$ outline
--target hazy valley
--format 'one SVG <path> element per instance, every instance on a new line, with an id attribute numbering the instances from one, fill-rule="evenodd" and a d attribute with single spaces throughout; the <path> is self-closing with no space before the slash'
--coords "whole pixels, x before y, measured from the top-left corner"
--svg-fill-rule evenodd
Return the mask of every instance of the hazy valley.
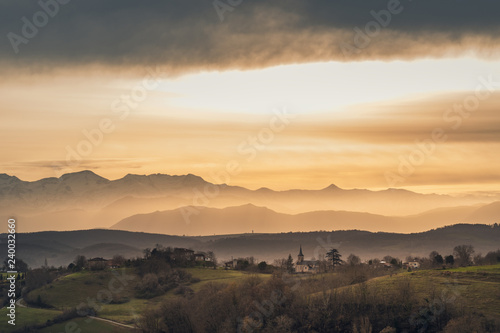
<path id="1" fill-rule="evenodd" d="M 190 248 L 196 251 L 214 251 L 221 261 L 233 258 L 253 256 L 257 260 L 272 263 L 274 259 L 287 257 L 290 253 L 295 257 L 301 245 L 305 255 L 310 258 L 324 256 L 327 250 L 334 247 L 346 255 L 353 253 L 365 260 L 378 257 L 380 259 L 387 255 L 396 255 L 403 259 L 407 256 L 427 256 L 429 252 L 435 250 L 441 253 L 450 253 L 457 244 L 472 244 L 478 253 L 484 254 L 499 248 L 500 228 L 489 225 L 475 225 L 461 224 L 419 233 L 405 234 L 361 231 L 357 230 L 284 233 L 241 234 L 192 237 L 112 230 L 90 230 L 28 233 L 18 234 L 18 256 L 33 267 L 42 266 L 46 258 L 49 265 L 60 266 L 68 265 L 78 255 L 84 255 L 89 258 L 94 257 L 110 258 L 117 253 L 129 258 L 142 256 L 145 248 L 154 248 L 159 244 L 163 246 Z M 2 250 L 6 251 L 5 233 L 1 238 Z"/>
<path id="2" fill-rule="evenodd" d="M 416 193 L 400 189 L 390 189 L 379 191 L 356 189 L 345 190 L 332 185 L 320 190 L 299 190 L 275 191 L 265 188 L 251 190 L 236 186 L 214 185 L 194 175 L 176 176 L 157 174 L 147 176 L 129 175 L 117 180 L 110 181 L 90 171 L 84 171 L 53 178 L 47 178 L 32 182 L 23 181 L 13 176 L 0 175 L 0 206 L 3 218 L 15 217 L 19 220 L 18 232 L 28 232 L 52 230 L 75 230 L 97 228 L 107 228 L 191 236 L 250 232 L 271 233 L 278 232 L 353 229 L 393 232 L 419 232 L 456 223 L 494 223 L 500 221 L 500 197 L 496 195 L 472 195 L 456 196 Z"/>

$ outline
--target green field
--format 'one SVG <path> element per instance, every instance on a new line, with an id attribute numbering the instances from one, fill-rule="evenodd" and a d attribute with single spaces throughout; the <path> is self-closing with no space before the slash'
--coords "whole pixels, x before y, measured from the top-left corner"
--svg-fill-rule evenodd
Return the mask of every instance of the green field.
<path id="1" fill-rule="evenodd" d="M 83 303 L 88 303 L 89 298 L 93 300 L 103 299 L 108 300 L 109 294 L 116 298 L 116 302 L 109 302 L 99 303 L 100 308 L 97 316 L 126 324 L 133 324 L 134 318 L 140 315 L 145 308 L 157 306 L 165 299 L 171 297 L 177 297 L 172 289 L 164 295 L 149 299 L 138 299 L 134 297 L 135 291 L 134 289 L 139 279 L 130 268 L 116 270 L 120 277 L 124 273 L 134 278 L 128 281 L 126 286 L 119 283 L 112 271 L 91 272 L 87 271 L 70 274 L 60 278 L 48 285 L 33 291 L 28 295 L 32 299 L 37 299 L 39 295 L 41 300 L 57 309 L 76 307 Z M 256 275 L 240 271 L 231 270 L 195 268 L 186 268 L 193 277 L 201 280 L 188 286 L 196 292 L 204 285 L 209 282 L 238 283 L 252 275 Z M 256 274 L 264 279 L 269 278 L 269 274 Z M 110 286 L 110 281 L 114 281 Z"/>
<path id="2" fill-rule="evenodd" d="M 0 332 L 9 332 L 15 329 L 20 329 L 26 326 L 36 325 L 39 324 L 43 324 L 47 322 L 47 320 L 52 320 L 63 311 L 42 309 L 28 308 L 16 307 L 16 325 L 15 327 L 7 323 L 8 317 L 7 318 L 8 309 L 4 308 L 0 309 L 0 317 L 2 318 L 0 321 Z"/>
<path id="3" fill-rule="evenodd" d="M 116 326 L 110 323 L 105 322 L 94 319 L 86 318 L 76 318 L 68 322 L 53 325 L 49 327 L 40 330 L 39 332 L 44 333 L 55 333 L 68 332 L 91 333 L 118 333 L 139 332 L 138 330 L 130 329 Z"/>
<path id="4" fill-rule="evenodd" d="M 91 272 L 87 271 L 70 274 L 60 278 L 48 285 L 33 291 L 28 296 L 32 299 L 37 299 L 40 295 L 41 301 L 58 309 L 76 307 L 83 303 L 88 302 L 88 299 L 102 299 L 107 300 L 109 295 L 120 297 L 133 297 L 134 289 L 138 279 L 130 269 L 115 270 L 120 277 L 124 273 L 135 279 L 126 281 L 127 285 L 121 284 L 116 278 L 112 271 Z M 112 294 L 110 290 L 114 291 Z"/>
<path id="5" fill-rule="evenodd" d="M 89 318 L 76 318 L 67 322 L 56 324 L 39 330 L 39 332 L 49 333 L 74 332 L 86 333 L 105 332 L 114 332 L 118 333 L 127 332 L 137 332 L 137 330 L 130 329 L 123 327 L 118 327 L 113 324 Z M 56 316 L 60 315 L 63 311 L 48 309 L 28 308 L 16 307 L 16 325 L 14 326 L 7 323 L 7 320 L 0 320 L 0 332 L 10 332 L 34 325 L 40 325 L 44 324 L 49 320 L 53 320 Z M 8 318 L 7 315 L 8 311 L 5 307 L 0 310 L 0 316 L 3 318 Z M 66 330 L 66 325 L 68 325 L 68 330 Z"/>
<path id="6" fill-rule="evenodd" d="M 186 270 L 195 278 L 199 278 L 201 281 L 190 286 L 194 291 L 198 291 L 204 284 L 211 282 L 221 282 L 225 283 L 240 282 L 246 278 L 253 275 L 258 276 L 263 279 L 267 279 L 272 275 L 268 274 L 259 274 L 243 272 L 244 271 L 229 270 L 217 269 L 219 270 L 209 269 L 205 269 L 191 268 Z"/>
<path id="7" fill-rule="evenodd" d="M 391 277 L 387 276 L 373 279 L 367 282 L 367 285 L 381 292 L 388 292 L 407 280 L 415 292 L 418 299 L 423 300 L 427 299 L 430 303 L 439 301 L 464 307 L 482 313 L 487 316 L 493 318 L 500 318 L 500 265 L 492 265 L 490 266 L 475 266 L 441 270 L 423 270 L 412 272 L 406 272 L 394 275 Z"/>
<path id="8" fill-rule="evenodd" d="M 176 297 L 174 290 L 171 290 L 164 295 L 147 300 L 134 298 L 133 295 L 133 290 L 128 290 L 128 294 L 130 297 L 130 301 L 122 304 L 106 304 L 102 306 L 102 310 L 98 313 L 100 317 L 116 321 L 127 324 L 131 324 L 134 322 L 134 318 L 139 315 L 147 307 L 159 305 L 165 298 Z M 184 269 L 189 272 L 193 278 L 197 278 L 201 281 L 188 285 L 195 293 L 204 285 L 211 282 L 230 283 L 238 283 L 242 281 L 246 278 L 255 274 L 250 274 L 245 272 L 232 270 L 218 270 L 198 268 L 189 268 Z M 268 274 L 256 274 L 265 280 L 271 276 Z"/>

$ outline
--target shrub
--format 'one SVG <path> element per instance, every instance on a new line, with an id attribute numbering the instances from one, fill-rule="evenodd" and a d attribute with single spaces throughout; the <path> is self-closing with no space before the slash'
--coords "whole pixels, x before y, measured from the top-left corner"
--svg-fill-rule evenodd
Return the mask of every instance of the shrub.
<path id="1" fill-rule="evenodd" d="M 194 294 L 194 291 L 190 288 L 184 285 L 181 285 L 174 290 L 174 294 L 179 295 L 188 296 Z"/>
<path id="2" fill-rule="evenodd" d="M 201 279 L 196 277 L 192 277 L 189 282 L 192 284 L 197 283 L 201 281 Z"/>

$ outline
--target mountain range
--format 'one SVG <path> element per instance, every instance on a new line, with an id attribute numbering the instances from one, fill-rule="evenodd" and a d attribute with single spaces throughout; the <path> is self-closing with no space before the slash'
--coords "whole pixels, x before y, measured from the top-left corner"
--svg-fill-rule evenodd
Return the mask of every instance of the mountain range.
<path id="1" fill-rule="evenodd" d="M 458 196 L 417 193 L 401 189 L 389 189 L 377 191 L 362 189 L 344 189 L 331 185 L 319 190 L 296 190 L 276 191 L 265 188 L 254 190 L 223 184 L 213 184 L 193 174 L 174 176 L 162 174 L 142 175 L 128 175 L 118 180 L 108 180 L 88 170 L 30 182 L 21 180 L 14 176 L 0 174 L 0 209 L 3 220 L 14 216 L 18 221 L 18 232 L 29 232 L 49 230 L 75 230 L 97 228 L 118 228 L 174 234 L 186 234 L 195 235 L 221 233 L 262 232 L 271 232 L 309 230 L 356 229 L 402 232 L 422 231 L 431 228 L 459 222 L 495 223 L 500 215 L 500 197 L 495 195 L 468 195 Z M 188 220 L 181 215 L 192 212 Z"/>
<path id="2" fill-rule="evenodd" d="M 296 231 L 345 230 L 355 229 L 375 232 L 379 231 L 394 232 L 419 232 L 456 223 L 495 223 L 500 222 L 500 201 L 482 206 L 469 206 L 437 209 L 415 215 L 400 217 L 386 216 L 367 213 L 340 211 L 319 211 L 296 214 L 279 213 L 264 207 L 258 207 L 251 204 L 223 209 L 191 206 L 167 211 L 161 211 L 145 214 L 138 214 L 124 219 L 112 226 L 111 229 L 181 235 L 190 235 L 229 234 L 247 232 L 272 233 Z"/>

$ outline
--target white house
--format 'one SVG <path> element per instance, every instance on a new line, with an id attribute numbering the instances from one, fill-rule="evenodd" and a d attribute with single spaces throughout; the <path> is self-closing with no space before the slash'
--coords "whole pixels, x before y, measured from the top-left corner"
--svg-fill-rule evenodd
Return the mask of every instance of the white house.
<path id="1" fill-rule="evenodd" d="M 414 262 L 409 262 L 408 264 L 408 268 L 409 267 L 413 269 L 417 269 L 420 268 L 420 263 L 416 261 L 412 261 Z"/>

